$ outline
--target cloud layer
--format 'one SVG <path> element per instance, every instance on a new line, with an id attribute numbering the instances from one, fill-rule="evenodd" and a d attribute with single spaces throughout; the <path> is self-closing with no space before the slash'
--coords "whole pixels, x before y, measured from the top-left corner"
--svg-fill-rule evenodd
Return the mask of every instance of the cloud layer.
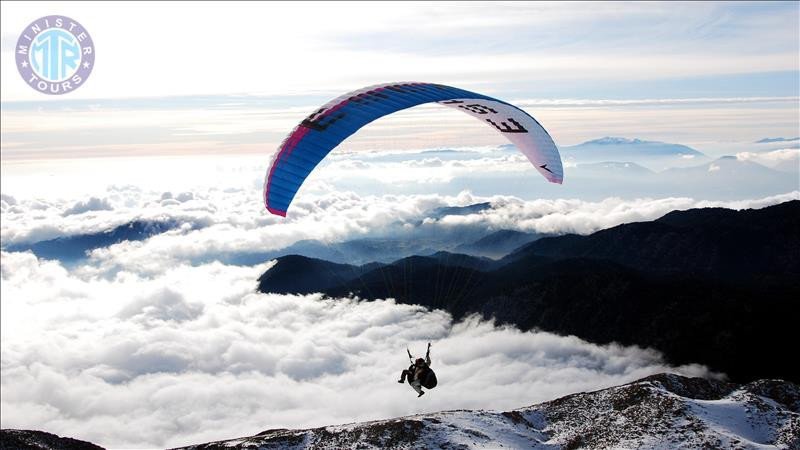
<path id="1" fill-rule="evenodd" d="M 27 253 L 2 253 L 2 428 L 37 428 L 67 434 L 112 447 L 165 447 L 254 433 L 268 428 L 316 426 L 455 408 L 514 408 L 567 394 L 626 382 L 655 372 L 674 370 L 691 375 L 708 375 L 703 367 L 668 368 L 655 351 L 592 344 L 573 338 L 538 332 L 525 333 L 474 319 L 454 324 L 447 313 L 387 301 L 361 302 L 351 299 L 325 300 L 313 295 L 304 297 L 254 294 L 255 279 L 267 266 L 242 268 L 215 263 L 197 266 L 180 265 L 148 277 L 121 271 L 112 278 L 79 275 L 68 271 L 55 262 L 41 261 Z M 407 387 L 394 382 L 407 363 L 405 346 L 422 353 L 428 340 L 434 343 L 432 355 L 441 385 L 422 401 Z"/>
<path id="2" fill-rule="evenodd" d="M 333 157 L 312 174 L 300 190 L 286 219 L 266 214 L 260 201 L 262 173 L 255 159 L 207 159 L 181 158 L 156 164 L 146 158 L 139 162 L 111 160 L 102 168 L 89 165 L 84 169 L 103 175 L 89 178 L 83 172 L 66 170 L 62 175 L 40 174 L 15 177 L 11 172 L 0 205 L 3 217 L 0 234 L 4 246 L 110 230 L 135 220 L 168 221 L 183 225 L 143 241 L 126 242 L 93 251 L 87 264 L 75 269 L 100 275 L 126 269 L 153 275 L 180 263 L 199 264 L 216 260 L 229 261 L 238 255 L 277 251 L 304 239 L 332 243 L 359 238 L 380 237 L 445 240 L 505 229 L 546 234 L 589 233 L 623 223 L 655 219 L 673 210 L 717 206 L 739 209 L 771 205 L 799 197 L 796 191 L 742 200 L 707 200 L 681 196 L 650 197 L 646 193 L 640 196 L 629 179 L 641 180 L 642 175 L 614 174 L 614 169 L 594 168 L 572 177 L 570 183 L 621 195 L 593 200 L 554 197 L 565 188 L 544 182 L 514 149 L 475 148 L 402 153 L 345 154 Z M 468 205 L 490 201 L 492 208 L 471 214 L 440 217 L 435 214 L 436 208 Z M 796 162 L 796 150 L 740 155 L 738 160 L 765 159 L 786 154 Z M 701 173 L 702 182 L 728 186 L 729 166 L 738 162 L 731 160 L 716 181 Z M 129 183 L 140 174 L 135 165 L 151 165 L 152 182 Z M 495 194 L 476 195 L 467 189 L 474 187 L 485 193 L 525 191 L 535 199 Z M 71 186 L 52 195 L 50 185 Z M 87 184 L 67 183 L 68 179 L 87 179 Z M 580 173 L 580 167 L 569 169 L 567 175 Z M 689 190 L 693 189 L 683 178 L 677 179 Z M 746 174 L 731 172 L 741 181 Z M 542 193 L 556 198 L 534 198 Z M 744 183 L 740 187 L 745 193 L 750 188 Z"/>

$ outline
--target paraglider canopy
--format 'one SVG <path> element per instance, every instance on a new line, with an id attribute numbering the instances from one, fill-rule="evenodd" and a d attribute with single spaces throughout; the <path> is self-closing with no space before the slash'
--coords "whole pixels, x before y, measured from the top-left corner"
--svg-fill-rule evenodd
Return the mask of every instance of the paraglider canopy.
<path id="1" fill-rule="evenodd" d="M 457 88 L 438 84 L 414 82 L 399 82 L 372 86 L 357 90 L 339 97 L 320 107 L 295 127 L 278 149 L 267 172 L 264 189 L 264 200 L 267 210 L 276 215 L 285 216 L 288 208 L 301 185 L 310 173 L 331 150 L 348 137 L 367 124 L 383 116 L 421 104 L 433 102 L 459 110 L 474 117 L 502 134 L 524 154 L 539 173 L 551 182 L 560 184 L 563 180 L 563 168 L 557 148 L 546 130 L 531 116 L 520 108 L 494 98 Z"/>

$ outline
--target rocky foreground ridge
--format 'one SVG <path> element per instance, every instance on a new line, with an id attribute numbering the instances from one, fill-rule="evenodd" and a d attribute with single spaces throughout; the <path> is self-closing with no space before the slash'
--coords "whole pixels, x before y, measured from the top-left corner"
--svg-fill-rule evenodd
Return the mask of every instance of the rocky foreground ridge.
<path id="1" fill-rule="evenodd" d="M 699 449 L 718 448 L 740 449 L 759 448 L 800 449 L 800 388 L 793 383 L 776 380 L 761 380 L 743 385 L 670 374 L 659 374 L 625 385 L 593 392 L 573 394 L 556 400 L 510 411 L 459 410 L 417 415 L 394 419 L 299 430 L 268 430 L 254 436 L 183 447 L 188 450 L 237 449 L 433 449 L 510 448 L 514 449 L 645 448 L 658 449 L 695 448 Z"/>
<path id="2" fill-rule="evenodd" d="M 738 449 L 800 449 L 800 387 L 794 383 L 778 380 L 761 380 L 743 385 L 671 374 L 658 374 L 624 385 L 586 393 L 579 393 L 536 405 L 508 411 L 459 410 L 417 415 L 393 419 L 299 430 L 273 429 L 252 436 L 181 447 L 186 450 L 349 449 L 548 449 Z M 48 449 L 93 450 L 101 448 L 93 444 L 38 431 L 18 430 L 1 430 L 0 449 Z"/>

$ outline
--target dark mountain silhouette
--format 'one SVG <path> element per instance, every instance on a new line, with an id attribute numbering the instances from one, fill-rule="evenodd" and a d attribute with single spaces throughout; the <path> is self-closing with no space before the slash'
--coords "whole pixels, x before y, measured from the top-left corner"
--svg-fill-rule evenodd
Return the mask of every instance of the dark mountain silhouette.
<path id="1" fill-rule="evenodd" d="M 433 448 L 441 449 L 510 448 L 541 450 L 589 448 L 671 448 L 694 449 L 723 448 L 798 448 L 800 444 L 800 390 L 796 384 L 778 380 L 761 380 L 744 385 L 671 374 L 658 374 L 625 385 L 587 393 L 579 393 L 536 405 L 507 411 L 465 410 L 436 412 L 385 420 L 329 426 L 303 430 L 271 429 L 253 436 L 182 447 L 187 450 L 278 448 L 307 449 L 388 449 Z"/>
<path id="2" fill-rule="evenodd" d="M 599 231 L 589 236 L 570 235 L 552 238 L 543 238 L 516 251 L 509 259 L 515 259 L 525 255 L 537 255 L 556 259 L 575 258 L 587 258 L 613 261 L 619 264 L 653 273 L 668 274 L 690 274 L 703 273 L 719 278 L 785 277 L 799 274 L 800 264 L 800 201 L 791 201 L 764 209 L 737 211 L 720 208 L 708 208 L 672 212 L 652 222 L 630 223 Z"/>
<path id="3" fill-rule="evenodd" d="M 440 251 L 429 256 L 437 261 L 437 262 L 446 266 L 451 266 L 460 267 L 484 271 L 489 270 L 497 266 L 497 262 L 494 260 L 484 256 L 475 256 L 467 254 Z"/>
<path id="4" fill-rule="evenodd" d="M 539 239 L 493 264 L 484 265 L 463 255 L 461 264 L 453 264 L 440 257 L 410 257 L 373 270 L 358 269 L 359 277 L 320 290 L 331 297 L 354 295 L 368 299 L 394 297 L 400 302 L 448 310 L 457 320 L 475 313 L 527 330 L 537 328 L 562 334 L 571 334 L 596 343 L 615 342 L 657 348 L 674 364 L 701 363 L 741 381 L 773 376 L 800 381 L 800 368 L 789 362 L 786 345 L 795 341 L 794 324 L 800 312 L 800 201 L 792 201 L 758 210 L 735 211 L 715 208 L 673 212 L 655 221 L 626 224 L 585 236 L 571 235 Z M 308 260 L 292 260 L 292 268 L 260 284 L 261 292 L 307 292 L 297 274 L 313 278 L 314 267 Z M 280 258 L 273 270 L 285 263 Z"/>
<path id="5" fill-rule="evenodd" d="M 154 221 L 146 220 L 134 220 L 134 221 L 118 226 L 108 231 L 67 236 L 28 244 L 16 244 L 8 246 L 7 251 L 32 251 L 37 257 L 45 259 L 55 259 L 67 263 L 74 262 L 87 257 L 87 253 L 95 249 L 105 247 L 125 241 L 140 241 L 161 233 L 180 227 L 183 223 L 173 220 Z"/>
<path id="6" fill-rule="evenodd" d="M 302 294 L 318 292 L 323 292 L 331 288 L 356 279 L 365 272 L 376 270 L 382 265 L 378 263 L 373 263 L 361 266 L 333 263 L 328 261 L 296 255 L 290 255 L 279 258 L 279 263 L 259 277 L 259 290 L 280 293 L 293 293 Z"/>
<path id="7" fill-rule="evenodd" d="M 497 263 L 489 259 L 445 252 L 438 252 L 430 256 L 413 256 L 401 259 L 390 264 L 372 263 L 359 266 L 335 263 L 299 255 L 290 255 L 278 258 L 274 267 L 264 273 L 259 279 L 259 291 L 266 292 L 304 294 L 318 292 L 341 292 L 342 296 L 357 293 L 369 298 L 389 298 L 388 292 L 405 292 L 420 283 L 434 283 L 432 289 L 455 290 L 459 284 L 467 282 L 463 276 L 473 272 L 490 269 Z"/>

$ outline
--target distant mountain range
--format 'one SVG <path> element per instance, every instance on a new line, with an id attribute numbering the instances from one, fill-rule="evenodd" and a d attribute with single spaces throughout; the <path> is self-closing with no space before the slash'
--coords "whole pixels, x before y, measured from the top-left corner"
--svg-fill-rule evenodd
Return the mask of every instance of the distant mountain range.
<path id="1" fill-rule="evenodd" d="M 232 263 L 250 265 L 289 255 L 305 256 L 312 259 L 320 259 L 339 264 L 348 264 L 356 266 L 377 262 L 387 264 L 404 257 L 415 256 L 430 256 L 440 252 L 450 253 L 456 252 L 478 257 L 500 258 L 521 245 L 539 239 L 542 235 L 511 230 L 493 231 L 482 229 L 454 227 L 448 235 L 443 232 L 436 236 L 424 237 L 413 235 L 405 237 L 380 237 L 355 239 L 334 243 L 327 243 L 314 240 L 301 240 L 287 247 L 272 251 L 232 255 L 228 257 L 222 256 L 223 260 Z"/>
<path id="2" fill-rule="evenodd" d="M 313 288 L 332 297 L 355 295 L 367 299 L 394 297 L 401 302 L 445 309 L 457 319 L 476 313 L 526 330 L 537 328 L 563 334 L 572 334 L 592 342 L 647 346 L 663 351 L 671 363 L 704 363 L 741 381 L 773 376 L 800 381 L 800 368 L 789 362 L 785 344 L 795 341 L 794 322 L 800 313 L 800 201 L 792 201 L 758 210 L 737 211 L 715 208 L 673 212 L 655 221 L 625 224 L 585 236 L 569 235 L 539 239 L 496 261 L 449 253 L 404 258 L 390 264 L 370 266 L 343 266 L 296 256 L 277 259 L 277 264 L 259 279 L 260 292 L 309 292 L 308 279 L 327 280 Z M 336 273 L 335 277 L 325 277 L 323 273 Z"/>
<path id="3" fill-rule="evenodd" d="M 55 259 L 67 263 L 71 263 L 87 257 L 88 252 L 98 248 L 102 248 L 125 241 L 140 241 L 176 228 L 180 227 L 182 223 L 175 220 L 154 221 L 150 220 L 135 220 L 107 231 L 74 235 L 30 243 L 22 243 L 9 245 L 5 250 L 10 251 L 31 251 L 38 257 L 45 259 Z"/>
<path id="4" fill-rule="evenodd" d="M 259 264 L 285 255 L 300 255 L 338 263 L 347 263 L 361 265 L 373 262 L 389 263 L 399 258 L 416 255 L 432 255 L 445 249 L 480 257 L 500 258 L 521 245 L 540 238 L 539 234 L 508 230 L 495 231 L 468 226 L 464 227 L 451 227 L 450 233 L 440 232 L 427 236 L 415 235 L 403 237 L 368 237 L 332 243 L 313 240 L 301 240 L 281 249 L 269 251 L 213 254 L 210 258 L 232 264 L 243 265 Z M 176 220 L 155 221 L 135 220 L 106 231 L 73 235 L 29 243 L 18 243 L 9 245 L 3 249 L 9 251 L 31 251 L 40 258 L 58 260 L 66 264 L 72 264 L 85 259 L 90 251 L 127 241 L 141 241 L 184 225 L 184 223 Z M 493 206 L 488 202 L 462 206 L 436 208 L 424 214 L 426 218 L 438 220 L 447 216 L 471 214 L 489 209 Z M 422 225 L 420 220 L 417 227 Z"/>
<path id="5" fill-rule="evenodd" d="M 659 170 L 670 167 L 684 167 L 697 164 L 708 158 L 705 154 L 685 145 L 618 137 L 604 137 L 599 139 L 591 140 L 577 145 L 560 147 L 560 152 L 565 160 L 580 163 L 588 163 L 612 161 L 625 162 L 633 162 L 655 170 Z"/>
<path id="6" fill-rule="evenodd" d="M 678 167 L 671 165 L 661 169 L 646 161 L 636 162 L 636 158 L 590 162 L 578 160 L 573 167 L 567 167 L 567 181 L 560 188 L 562 197 L 572 195 L 584 198 L 605 198 L 611 196 L 651 196 L 655 197 L 672 196 L 701 197 L 711 199 L 736 199 L 745 196 L 769 196 L 793 191 L 800 188 L 800 166 L 793 171 L 776 170 L 750 160 L 741 160 L 734 156 L 724 156 L 713 160 L 706 158 L 685 160 L 689 162 Z"/>
<path id="7" fill-rule="evenodd" d="M 675 196 L 714 199 L 737 199 L 782 194 L 800 189 L 800 169 L 796 159 L 784 161 L 785 170 L 776 170 L 750 160 L 727 156 L 712 160 L 686 146 L 624 138 L 602 138 L 571 147 L 565 147 L 564 156 L 568 164 L 565 184 L 547 192 L 546 197 L 597 200 L 612 197 L 633 198 Z M 403 257 L 418 255 L 424 256 L 443 251 L 498 258 L 529 240 L 535 240 L 542 236 L 509 230 L 493 230 L 465 225 L 443 228 L 427 235 L 415 232 L 423 228 L 424 219 L 439 220 L 444 217 L 480 213 L 493 207 L 489 201 L 469 205 L 439 207 L 426 212 L 415 222 L 409 223 L 416 227 L 414 232 L 404 235 L 381 234 L 332 243 L 312 240 L 300 240 L 284 248 L 267 251 L 236 252 L 207 255 L 197 262 L 216 260 L 231 264 L 252 265 L 282 256 L 294 254 L 336 262 L 361 265 L 373 262 L 389 263 Z M 92 250 L 127 241 L 143 240 L 185 225 L 178 219 L 148 220 L 139 219 L 101 232 L 72 235 L 41 241 L 4 243 L 4 251 L 31 251 L 41 258 L 56 259 L 68 264 L 79 262 Z M 530 173 L 508 174 L 502 181 L 510 195 L 531 196 Z M 680 156 L 688 165 L 660 170 L 635 162 L 635 155 L 659 158 L 666 155 L 671 158 Z M 479 187 L 479 177 L 463 187 Z M 607 149 L 612 149 L 620 160 L 604 159 L 612 156 Z M 189 224 L 194 229 L 203 225 Z M 512 146 L 503 146 L 504 151 L 509 150 Z"/>
<path id="8" fill-rule="evenodd" d="M 787 142 L 791 142 L 800 140 L 800 137 L 784 138 L 786 137 L 777 137 L 775 138 L 764 138 L 757 141 L 754 143 L 766 143 Z"/>

